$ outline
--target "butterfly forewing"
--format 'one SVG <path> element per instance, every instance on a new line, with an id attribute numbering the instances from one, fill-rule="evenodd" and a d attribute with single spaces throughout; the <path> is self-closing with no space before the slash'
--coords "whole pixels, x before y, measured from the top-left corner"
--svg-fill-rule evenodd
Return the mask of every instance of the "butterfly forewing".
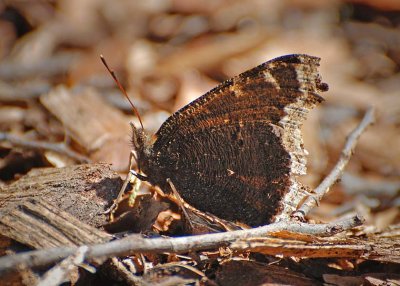
<path id="1" fill-rule="evenodd" d="M 319 59 L 305 55 L 292 55 L 272 60 L 225 82 L 175 113 L 163 124 L 157 133 L 144 172 L 148 175 L 149 181 L 167 190 L 166 178 L 170 178 L 183 198 L 198 209 L 212 213 L 225 219 L 238 221 L 254 226 L 270 222 L 283 207 L 281 202 L 286 193 L 293 190 L 293 185 L 297 184 L 295 175 L 305 173 L 305 161 L 301 135 L 299 129 L 309 109 L 323 99 L 316 92 L 326 90 L 326 85 L 322 84 L 317 71 Z"/>

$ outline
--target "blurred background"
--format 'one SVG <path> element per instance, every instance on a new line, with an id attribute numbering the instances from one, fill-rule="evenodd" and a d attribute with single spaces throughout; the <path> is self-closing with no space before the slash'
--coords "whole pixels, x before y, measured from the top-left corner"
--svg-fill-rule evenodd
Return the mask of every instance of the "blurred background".
<path id="1" fill-rule="evenodd" d="M 377 108 L 377 122 L 363 134 L 344 176 L 314 215 L 326 220 L 356 211 L 364 215 L 369 223 L 381 228 L 399 221 L 400 185 L 400 0 L 350 0 L 346 1 L 278 0 L 256 0 L 242 1 L 214 0 L 196 1 L 190 0 L 108 1 L 104 0 L 14 1 L 2 0 L 0 6 L 0 140 L 12 134 L 21 141 L 6 140 L 0 141 L 0 184 L 9 183 L 35 167 L 52 166 L 58 167 L 87 161 L 112 163 L 114 169 L 122 173 L 127 170 L 130 147 L 130 120 L 138 124 L 129 105 L 100 61 L 101 53 L 116 72 L 142 117 L 145 129 L 153 134 L 170 114 L 204 93 L 222 81 L 275 57 L 292 53 L 304 53 L 321 57 L 321 76 L 331 89 L 323 95 L 327 101 L 311 112 L 303 128 L 304 145 L 310 154 L 308 158 L 308 175 L 301 180 L 314 188 L 329 171 L 338 158 L 347 134 L 356 126 L 369 106 Z M 27 148 L 39 142 L 62 145 L 77 156 L 68 156 L 51 148 Z"/>

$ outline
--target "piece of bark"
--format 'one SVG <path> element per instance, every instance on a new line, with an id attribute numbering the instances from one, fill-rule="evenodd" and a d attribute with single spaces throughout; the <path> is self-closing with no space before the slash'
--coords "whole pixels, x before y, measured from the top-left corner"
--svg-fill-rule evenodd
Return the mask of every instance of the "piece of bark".
<path id="1" fill-rule="evenodd" d="M 105 164 L 86 164 L 84 165 L 76 165 L 63 168 L 49 168 L 33 169 L 29 173 L 13 183 L 2 188 L 0 195 L 0 213 L 5 213 L 11 211 L 21 204 L 24 199 L 32 198 L 43 199 L 75 217 L 80 221 L 95 227 L 99 227 L 107 223 L 108 219 L 107 215 L 103 213 L 116 197 L 122 185 L 122 181 L 118 174 L 112 171 L 109 165 Z"/>
<path id="2" fill-rule="evenodd" d="M 128 168 L 128 160 L 130 151 L 129 142 L 130 127 L 128 117 L 124 115 L 121 111 L 106 103 L 96 91 L 95 89 L 88 88 L 81 90 L 70 90 L 62 86 L 59 86 L 40 98 L 42 104 L 61 121 L 73 139 L 77 141 L 87 152 L 92 160 L 96 162 L 104 162 L 111 163 L 114 170 L 122 171 Z"/>
<path id="3" fill-rule="evenodd" d="M 0 231 L 3 235 L 11 238 L 23 244 L 36 249 L 40 249 L 61 246 L 76 246 L 88 244 L 100 243 L 108 241 L 112 236 L 80 221 L 68 213 L 63 211 L 52 205 L 43 198 L 33 198 L 24 200 L 13 208 L 1 213 L 0 222 Z"/>
<path id="4" fill-rule="evenodd" d="M 87 245 L 106 242 L 110 240 L 113 236 L 103 231 L 99 230 L 80 221 L 68 213 L 63 211 L 52 205 L 43 198 L 24 199 L 21 204 L 16 205 L 14 209 L 8 208 L 8 211 L 0 212 L 0 233 L 3 238 L 7 237 L 25 245 L 37 249 L 46 249 L 59 246 L 74 246 Z M 36 285 L 38 276 L 36 271 L 26 267 L 22 264 L 12 272 L 1 278 L 5 281 L 14 281 L 18 285 Z M 103 263 L 105 259 L 99 258 L 90 261 L 95 265 L 99 265 Z M 18 248 L 8 249 L 7 252 L 18 252 L 22 249 Z M 60 275 L 58 272 L 53 275 Z"/>

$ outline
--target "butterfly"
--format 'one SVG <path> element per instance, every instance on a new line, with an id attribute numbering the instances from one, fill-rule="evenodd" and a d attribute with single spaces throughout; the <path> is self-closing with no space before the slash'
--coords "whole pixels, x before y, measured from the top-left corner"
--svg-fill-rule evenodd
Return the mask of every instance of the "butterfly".
<path id="1" fill-rule="evenodd" d="M 223 219 L 242 223 L 252 226 L 264 225 L 280 219 L 294 211 L 307 192 L 307 188 L 299 183 L 297 177 L 306 173 L 306 158 L 307 152 L 304 148 L 300 128 L 310 109 L 324 100 L 318 93 L 328 91 L 328 85 L 322 82 L 318 70 L 320 58 L 302 54 L 294 54 L 275 58 L 226 81 L 182 108 L 167 119 L 153 137 L 146 134 L 142 128 L 133 127 L 132 142 L 138 166 L 141 172 L 140 179 L 160 187 L 165 192 L 171 192 L 171 187 L 168 181 L 172 182 L 180 196 L 188 203 L 201 211 L 208 212 Z"/>

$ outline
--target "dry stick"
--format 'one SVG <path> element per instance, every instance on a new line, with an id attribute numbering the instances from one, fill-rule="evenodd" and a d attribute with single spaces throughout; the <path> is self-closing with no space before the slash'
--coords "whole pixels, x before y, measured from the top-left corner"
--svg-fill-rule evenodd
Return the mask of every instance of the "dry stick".
<path id="1" fill-rule="evenodd" d="M 85 255 L 88 250 L 88 246 L 80 246 L 77 250 L 73 255 L 69 256 L 45 273 L 44 275 L 37 285 L 38 286 L 53 286 L 59 285 L 64 282 L 68 275 L 75 267 L 83 262 L 85 258 Z"/>
<path id="2" fill-rule="evenodd" d="M 86 255 L 86 259 L 91 259 L 101 257 L 108 257 L 130 255 L 134 253 L 160 253 L 165 252 L 182 253 L 200 250 L 210 249 L 222 246 L 227 246 L 238 239 L 265 236 L 280 231 L 285 230 L 290 232 L 326 236 L 330 236 L 336 233 L 361 225 L 363 221 L 359 216 L 356 216 L 338 221 L 325 224 L 317 224 L 313 225 L 296 221 L 281 221 L 257 228 L 227 232 L 172 238 L 143 238 L 140 234 L 131 235 L 125 238 L 101 244 L 89 246 Z M 0 274 L 14 269 L 21 264 L 27 267 L 41 266 L 56 262 L 76 252 L 79 247 L 58 247 L 56 248 L 39 250 L 13 255 L 6 256 L 0 258 Z"/>
<path id="3" fill-rule="evenodd" d="M 51 87 L 49 82 L 41 80 L 33 81 L 26 82 L 19 84 L 12 83 L 7 83 L 3 81 L 0 81 L 0 101 L 4 102 L 13 101 L 11 102 L 20 101 L 26 101 L 38 98 L 43 94 L 50 92 Z"/>
<path id="4" fill-rule="evenodd" d="M 374 108 L 370 107 L 367 111 L 362 120 L 359 124 L 349 135 L 342 151 L 339 159 L 335 166 L 332 170 L 328 176 L 326 176 L 319 186 L 314 190 L 314 194 L 308 197 L 298 210 L 294 212 L 292 216 L 302 221 L 304 221 L 305 216 L 310 212 L 312 208 L 319 204 L 324 195 L 328 193 L 331 187 L 342 175 L 346 166 L 350 159 L 359 138 L 366 128 L 370 125 L 375 122 Z"/>
<path id="5" fill-rule="evenodd" d="M 0 79 L 7 81 L 14 81 L 34 76 L 44 78 L 52 76 L 59 74 L 65 74 L 75 62 L 79 59 L 79 54 L 70 52 L 72 53 L 66 53 L 55 55 L 49 58 L 40 60 L 41 61 L 35 61 L 31 63 L 23 63 L 19 61 L 3 61 L 0 65 Z"/>
<path id="6" fill-rule="evenodd" d="M 118 276 L 120 278 L 124 281 L 125 281 L 127 285 L 142 286 L 149 286 L 149 284 L 145 282 L 143 278 L 140 276 L 135 275 L 133 272 L 129 271 L 123 261 L 119 260 L 117 257 L 113 257 L 110 259 L 111 264 L 114 269 L 113 270 Z"/>
<path id="7" fill-rule="evenodd" d="M 35 149 L 48 150 L 63 154 L 67 156 L 80 162 L 84 162 L 86 163 L 90 162 L 90 159 L 78 153 L 73 151 L 67 147 L 64 143 L 53 143 L 24 139 L 6 132 L 0 132 L 0 141 L 6 141 L 10 143 L 14 146 L 18 146 L 26 148 Z"/>

